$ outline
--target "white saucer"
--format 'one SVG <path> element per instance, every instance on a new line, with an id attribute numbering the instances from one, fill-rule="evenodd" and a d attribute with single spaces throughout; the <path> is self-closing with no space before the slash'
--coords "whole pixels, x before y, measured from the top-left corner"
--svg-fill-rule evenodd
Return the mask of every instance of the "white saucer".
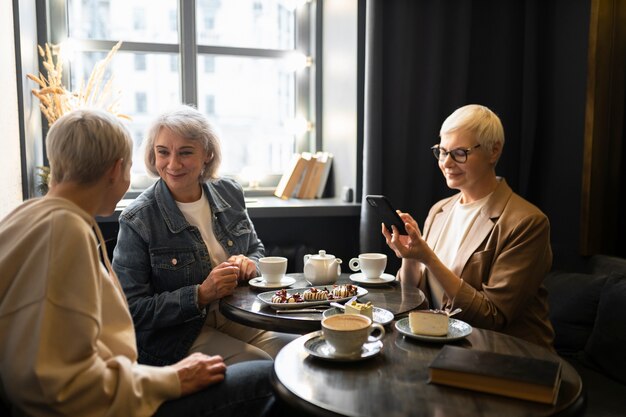
<path id="1" fill-rule="evenodd" d="M 357 283 L 365 285 L 383 285 L 388 284 L 395 281 L 396 277 L 390 274 L 383 273 L 379 278 L 368 278 L 362 273 L 356 273 L 350 275 L 350 280 Z"/>
<path id="2" fill-rule="evenodd" d="M 335 354 L 334 348 L 329 345 L 324 338 L 321 331 L 319 331 L 311 334 L 309 339 L 304 342 L 304 348 L 310 355 L 321 359 L 330 361 L 349 362 L 360 361 L 375 356 L 380 353 L 383 347 L 382 341 L 371 342 L 364 344 L 360 352 L 356 354 L 347 356 Z"/>
<path id="3" fill-rule="evenodd" d="M 296 282 L 295 278 L 287 276 L 284 276 L 281 280 L 275 283 L 268 283 L 261 277 L 257 277 L 249 280 L 249 285 L 253 287 L 267 289 L 272 289 L 288 287 Z"/>

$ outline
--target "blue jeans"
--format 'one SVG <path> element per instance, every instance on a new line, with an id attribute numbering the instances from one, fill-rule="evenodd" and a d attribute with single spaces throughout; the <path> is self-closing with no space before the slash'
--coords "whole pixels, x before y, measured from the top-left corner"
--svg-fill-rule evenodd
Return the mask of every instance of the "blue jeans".
<path id="1" fill-rule="evenodd" d="M 225 380 L 219 383 L 210 386 L 204 390 L 182 398 L 165 402 L 155 413 L 154 417 L 178 417 L 183 416 L 187 417 L 263 416 L 275 415 L 277 404 L 269 380 L 269 376 L 273 365 L 273 361 L 247 361 L 228 366 L 226 372 Z"/>

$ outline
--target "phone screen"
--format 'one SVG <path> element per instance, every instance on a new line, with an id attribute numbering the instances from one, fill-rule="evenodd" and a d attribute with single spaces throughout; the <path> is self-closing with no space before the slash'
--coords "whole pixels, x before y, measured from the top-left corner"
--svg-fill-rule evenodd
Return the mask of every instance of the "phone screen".
<path id="1" fill-rule="evenodd" d="M 406 235 L 407 233 L 402 220 L 387 197 L 383 195 L 367 195 L 366 198 L 367 203 L 376 210 L 382 222 L 383 222 L 390 232 L 392 232 L 392 225 L 396 226 L 400 234 Z"/>

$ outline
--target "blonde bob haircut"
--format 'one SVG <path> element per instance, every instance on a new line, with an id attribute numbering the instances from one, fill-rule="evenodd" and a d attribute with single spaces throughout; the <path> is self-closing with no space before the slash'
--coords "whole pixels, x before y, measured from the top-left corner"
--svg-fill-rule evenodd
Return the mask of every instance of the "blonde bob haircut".
<path id="1" fill-rule="evenodd" d="M 130 163 L 133 143 L 130 134 L 120 120 L 106 111 L 94 109 L 80 109 L 69 112 L 58 119 L 51 127 L 46 138 L 46 145 L 52 183 L 73 182 L 81 184 L 92 184 L 101 179 L 117 160 L 123 159 L 126 164 Z"/>
<path id="2" fill-rule="evenodd" d="M 491 152 L 495 144 L 498 143 L 503 147 L 504 143 L 504 130 L 501 122 L 498 116 L 488 108 L 481 105 L 471 104 L 459 108 L 446 118 L 441 127 L 440 132 L 440 136 L 457 131 L 462 131 L 472 133 L 476 140 L 487 152 Z"/>
<path id="3" fill-rule="evenodd" d="M 183 138 L 200 143 L 203 147 L 206 153 L 210 157 L 210 161 L 206 164 L 199 177 L 199 182 L 203 182 L 217 177 L 217 171 L 221 163 L 221 148 L 220 141 L 214 129 L 206 117 L 206 116 L 191 106 L 186 105 L 182 105 L 158 116 L 152 123 L 149 128 L 145 146 L 145 161 L 146 169 L 153 175 L 158 177 L 159 175 L 155 165 L 155 141 L 162 129 L 166 128 Z"/>

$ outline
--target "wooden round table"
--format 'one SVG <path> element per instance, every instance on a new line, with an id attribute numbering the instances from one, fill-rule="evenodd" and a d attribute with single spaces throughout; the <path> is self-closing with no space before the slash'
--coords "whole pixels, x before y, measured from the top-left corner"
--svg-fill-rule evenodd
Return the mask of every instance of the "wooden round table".
<path id="1" fill-rule="evenodd" d="M 245 284 L 235 289 L 234 294 L 220 300 L 220 312 L 226 317 L 238 323 L 266 330 L 302 334 L 321 329 L 321 313 L 315 313 L 279 314 L 265 303 L 258 299 L 257 294 L 268 290 L 259 289 Z M 359 299 L 364 302 L 370 301 L 374 306 L 388 310 L 397 318 L 417 308 L 427 308 L 427 302 L 422 291 L 417 288 L 403 287 L 399 282 L 395 281 L 389 284 L 381 286 L 367 286 L 368 294 Z M 309 283 L 304 278 L 304 274 L 286 274 L 297 281 L 287 289 L 310 287 Z M 349 278 L 349 274 L 342 274 L 336 283 L 341 284 L 352 283 Z"/>
<path id="2" fill-rule="evenodd" d="M 275 359 L 273 384 L 279 396 L 296 408 L 314 415 L 381 416 L 387 417 L 412 416 L 445 417 L 470 416 L 517 417 L 575 414 L 583 407 L 582 381 L 572 366 L 548 350 L 517 338 L 492 331 L 474 328 L 470 336 L 454 344 L 467 348 L 562 361 L 562 381 L 557 402 L 554 406 L 427 383 L 428 377 L 428 366 L 443 345 L 422 342 L 406 338 L 392 326 L 386 331 L 382 352 L 376 356 L 360 362 L 329 362 L 308 355 L 303 346 L 309 335 L 302 336 L 285 346 Z"/>

